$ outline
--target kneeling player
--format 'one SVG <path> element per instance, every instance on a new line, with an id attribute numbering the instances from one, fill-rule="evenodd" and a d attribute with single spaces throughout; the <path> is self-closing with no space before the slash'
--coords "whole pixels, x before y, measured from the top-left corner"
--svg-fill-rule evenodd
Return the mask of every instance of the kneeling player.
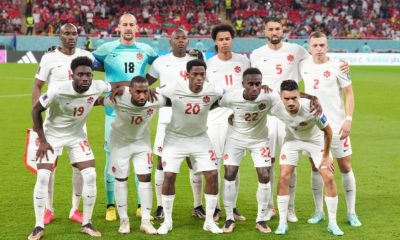
<path id="1" fill-rule="evenodd" d="M 300 155 L 303 151 L 307 153 L 312 157 L 314 165 L 317 166 L 325 184 L 325 199 L 329 216 L 328 232 L 339 236 L 344 234 L 337 225 L 336 216 L 338 201 L 336 184 L 334 178 L 333 172 L 334 168 L 332 159 L 329 155 L 330 147 L 332 136 L 332 130 L 323 114 L 317 117 L 309 113 L 309 100 L 301 99 L 297 83 L 292 80 L 287 80 L 282 82 L 281 87 L 281 98 L 283 103 L 277 105 L 270 111 L 285 123 L 286 127 L 286 136 L 280 154 L 280 174 L 278 190 L 278 195 L 279 225 L 275 233 L 278 234 L 286 234 L 288 230 L 287 218 L 289 199 L 289 183 L 291 175 L 298 163 Z"/>

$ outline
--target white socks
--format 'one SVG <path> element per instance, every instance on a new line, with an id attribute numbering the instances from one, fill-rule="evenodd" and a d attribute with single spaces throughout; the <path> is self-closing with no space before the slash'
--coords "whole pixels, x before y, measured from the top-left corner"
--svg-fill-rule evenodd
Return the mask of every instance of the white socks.
<path id="1" fill-rule="evenodd" d="M 213 215 L 215 211 L 217 204 L 218 198 L 218 194 L 214 195 L 209 194 L 205 194 L 206 208 L 206 215 L 205 222 L 214 222 Z"/>
<path id="2" fill-rule="evenodd" d="M 355 210 L 356 190 L 356 183 L 354 174 L 352 170 L 350 172 L 346 173 L 342 173 L 342 182 L 345 194 L 347 206 L 347 213 L 351 214 L 355 214 Z"/>
<path id="3" fill-rule="evenodd" d="M 128 193 L 127 192 L 128 190 L 127 183 L 128 185 L 127 181 L 121 181 L 115 180 L 115 186 L 114 184 L 115 190 L 115 199 L 117 207 L 118 212 L 120 219 L 128 219 L 127 208 L 127 197 Z"/>
<path id="4" fill-rule="evenodd" d="M 39 169 L 37 172 L 37 180 L 35 185 L 33 197 L 34 203 L 35 216 L 36 220 L 35 227 L 38 226 L 44 228 L 44 216 L 46 203 L 48 196 L 49 178 L 50 180 L 51 171 L 46 169 Z"/>
<path id="5" fill-rule="evenodd" d="M 194 174 L 193 170 L 191 169 L 189 169 L 189 173 L 190 183 L 192 188 L 194 201 L 193 203 L 194 207 L 195 208 L 201 205 L 202 205 L 202 174 Z"/>
<path id="6" fill-rule="evenodd" d="M 261 183 L 258 183 L 257 196 L 258 209 L 256 222 L 264 221 L 268 220 L 266 219 L 266 215 L 268 204 L 269 198 L 271 194 L 271 189 L 270 184 L 269 182 L 265 184 Z"/>
<path id="7" fill-rule="evenodd" d="M 83 226 L 91 222 L 91 219 L 96 198 L 97 193 L 96 180 L 96 172 L 94 167 L 89 167 L 82 170 L 81 169 L 81 173 L 83 180 L 83 187 L 82 191 L 83 205 L 83 217 L 82 226 Z"/>
<path id="8" fill-rule="evenodd" d="M 55 174 L 55 170 L 57 169 L 55 169 L 51 172 L 48 185 L 48 197 L 46 203 L 46 207 L 44 208 L 48 209 L 54 213 L 53 202 L 54 192 Z"/>
<path id="9" fill-rule="evenodd" d="M 70 217 L 74 214 L 75 210 L 78 210 L 82 193 L 83 183 L 83 179 L 81 173 L 78 168 L 72 167 L 73 171 L 72 176 L 72 185 L 73 189 L 72 202 L 72 207 L 70 213 Z"/>
<path id="10" fill-rule="evenodd" d="M 151 182 L 139 182 L 138 193 L 141 199 L 142 220 L 143 221 L 150 221 L 150 214 L 152 207 L 152 191 Z"/>
<path id="11" fill-rule="evenodd" d="M 273 207 L 274 209 L 274 203 L 273 199 L 274 199 L 273 195 L 274 191 L 274 165 L 276 164 L 271 162 L 271 165 L 269 173 L 270 180 L 271 192 L 268 204 L 268 208 L 272 209 Z"/>
<path id="12" fill-rule="evenodd" d="M 162 195 L 162 205 L 165 217 L 164 222 L 165 223 L 169 224 L 171 227 L 173 222 L 172 220 L 172 217 L 173 205 L 175 197 L 175 195 Z"/>
<path id="13" fill-rule="evenodd" d="M 289 195 L 278 195 L 277 197 L 277 201 L 279 213 L 279 224 L 287 224 L 288 205 L 289 203 Z"/>
<path id="14" fill-rule="evenodd" d="M 237 196 L 236 192 L 236 188 L 235 181 L 229 181 L 225 179 L 224 181 L 223 188 L 223 194 L 222 192 L 223 197 L 223 201 L 225 209 L 226 215 L 226 220 L 234 220 L 234 217 L 233 212 L 235 196 Z"/>
<path id="15" fill-rule="evenodd" d="M 289 185 L 289 197 L 290 195 L 289 202 L 289 207 L 290 209 L 294 209 L 295 203 L 294 204 L 295 200 L 296 187 L 297 181 L 297 173 L 296 168 L 295 168 L 292 174 Z"/>
<path id="16" fill-rule="evenodd" d="M 315 213 L 323 213 L 323 190 L 324 186 L 323 179 L 319 172 L 317 172 L 311 171 L 311 187 L 313 194 L 314 201 L 315 207 Z"/>
<path id="17" fill-rule="evenodd" d="M 237 201 L 239 193 L 240 179 L 240 170 L 239 172 L 240 168 L 237 173 L 237 175 L 235 181 L 236 192 L 234 201 L 233 206 L 235 209 L 237 206 Z"/>
<path id="18" fill-rule="evenodd" d="M 162 187 L 164 179 L 164 174 L 163 170 L 160 170 L 156 169 L 155 172 L 155 188 L 156 196 L 157 206 L 162 206 L 162 202 L 161 198 L 162 192 Z"/>
<path id="19" fill-rule="evenodd" d="M 335 225 L 337 224 L 336 219 L 337 208 L 338 202 L 338 196 L 332 197 L 325 196 L 325 200 L 327 207 L 329 219 L 329 225 Z"/>

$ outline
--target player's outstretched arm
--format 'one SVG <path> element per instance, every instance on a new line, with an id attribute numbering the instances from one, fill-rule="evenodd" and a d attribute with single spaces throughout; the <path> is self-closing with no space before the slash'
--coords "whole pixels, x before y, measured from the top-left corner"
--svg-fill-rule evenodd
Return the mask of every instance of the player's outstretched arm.
<path id="1" fill-rule="evenodd" d="M 348 137 L 349 136 L 351 131 L 352 118 L 353 112 L 354 114 L 355 102 L 354 93 L 351 85 L 347 86 L 348 87 L 343 88 L 343 90 L 345 97 L 345 106 L 346 118 L 341 127 L 340 131 L 341 137 L 340 139 L 344 139 Z"/>
<path id="2" fill-rule="evenodd" d="M 39 98 L 41 94 L 41 91 L 45 83 L 45 81 L 42 81 L 36 78 L 34 82 L 33 88 L 32 91 L 32 106 L 36 106 L 35 105 Z"/>
<path id="3" fill-rule="evenodd" d="M 36 154 L 38 160 L 39 158 L 39 162 L 40 164 L 42 160 L 45 156 L 47 161 L 48 161 L 47 151 L 49 150 L 53 153 L 55 152 L 54 151 L 51 146 L 47 141 L 44 134 L 43 127 L 43 121 L 41 113 L 46 110 L 41 104 L 38 100 L 33 108 L 32 113 L 32 118 L 34 126 L 34 131 L 36 131 L 38 135 L 40 143 L 39 146 L 37 153 Z"/>
<path id="4" fill-rule="evenodd" d="M 333 161 L 330 157 L 329 155 L 331 142 L 332 140 L 332 134 L 333 136 L 332 130 L 329 124 L 322 130 L 324 133 L 324 144 L 322 162 L 321 160 L 320 168 L 327 168 L 331 171 L 334 172 L 334 165 Z"/>

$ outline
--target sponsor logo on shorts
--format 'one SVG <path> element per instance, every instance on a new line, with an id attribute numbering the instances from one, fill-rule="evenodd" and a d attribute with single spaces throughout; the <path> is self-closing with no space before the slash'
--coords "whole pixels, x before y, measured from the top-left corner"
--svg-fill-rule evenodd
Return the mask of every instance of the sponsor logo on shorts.
<path id="1" fill-rule="evenodd" d="M 286 155 L 284 154 L 282 154 L 280 158 L 281 160 L 285 160 L 286 159 Z"/>

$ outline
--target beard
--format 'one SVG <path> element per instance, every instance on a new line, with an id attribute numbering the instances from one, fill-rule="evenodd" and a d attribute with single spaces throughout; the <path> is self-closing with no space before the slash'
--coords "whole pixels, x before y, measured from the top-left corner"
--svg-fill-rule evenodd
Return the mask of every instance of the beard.
<path id="1" fill-rule="evenodd" d="M 275 45 L 279 44 L 282 40 L 282 37 L 278 37 L 276 40 L 276 38 L 272 39 L 271 38 L 267 38 L 269 42 Z"/>

